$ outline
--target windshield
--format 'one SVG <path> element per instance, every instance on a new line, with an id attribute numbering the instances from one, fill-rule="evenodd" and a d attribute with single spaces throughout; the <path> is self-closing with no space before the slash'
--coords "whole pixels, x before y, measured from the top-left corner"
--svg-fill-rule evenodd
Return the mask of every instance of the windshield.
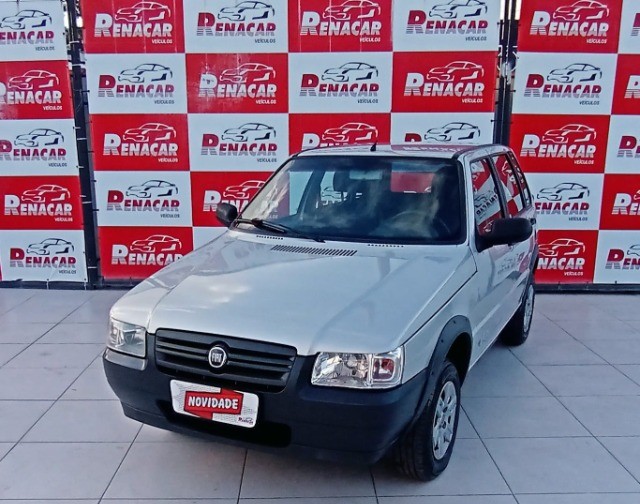
<path id="1" fill-rule="evenodd" d="M 377 156 L 305 156 L 290 161 L 274 175 L 240 216 L 246 220 L 256 219 L 282 225 L 306 236 L 328 240 L 351 241 L 373 241 L 399 243 L 457 243 L 463 239 L 463 210 L 459 169 L 455 161 L 448 159 L 385 157 Z M 236 226 L 244 230 L 252 230 L 249 223 L 240 223 Z"/>

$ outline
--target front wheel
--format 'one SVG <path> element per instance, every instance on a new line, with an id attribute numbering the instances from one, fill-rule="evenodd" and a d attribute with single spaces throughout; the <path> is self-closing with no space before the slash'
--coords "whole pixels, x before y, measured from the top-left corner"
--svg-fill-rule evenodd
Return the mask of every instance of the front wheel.
<path id="1" fill-rule="evenodd" d="M 533 274 L 525 289 L 523 299 L 518 309 L 501 333 L 501 339 L 504 344 L 510 346 L 517 346 L 521 345 L 527 340 L 530 330 L 532 321 L 535 302 L 535 290 Z"/>
<path id="2" fill-rule="evenodd" d="M 436 477 L 445 470 L 449 462 L 456 438 L 460 407 L 460 381 L 457 369 L 450 361 L 445 361 L 436 384 L 434 397 L 412 427 L 402 435 L 394 449 L 394 456 L 396 464 L 398 470 L 411 478 L 423 481 L 427 481 Z"/>

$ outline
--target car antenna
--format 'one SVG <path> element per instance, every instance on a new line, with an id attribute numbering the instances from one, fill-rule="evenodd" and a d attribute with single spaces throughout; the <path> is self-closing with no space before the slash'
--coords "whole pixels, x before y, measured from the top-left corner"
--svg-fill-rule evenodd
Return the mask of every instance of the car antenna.
<path id="1" fill-rule="evenodd" d="M 370 152 L 376 152 L 377 148 L 377 142 L 374 142 L 370 149 Z"/>

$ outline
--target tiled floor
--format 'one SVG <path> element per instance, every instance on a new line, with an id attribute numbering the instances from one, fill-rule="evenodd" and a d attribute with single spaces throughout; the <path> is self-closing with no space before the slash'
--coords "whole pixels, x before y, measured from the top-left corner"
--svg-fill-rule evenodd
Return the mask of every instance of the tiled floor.
<path id="1" fill-rule="evenodd" d="M 124 417 L 105 380 L 99 359 L 105 334 L 108 309 L 122 292 L 0 290 L 0 502 L 68 501 L 85 502 L 190 502 L 213 499 L 218 504 L 249 502 L 256 504 L 324 504 L 339 502 L 358 504 L 640 504 L 640 296 L 571 295 L 539 295 L 532 335 L 525 346 L 511 350 L 496 344 L 471 372 L 463 390 L 463 417 L 450 467 L 438 480 L 424 484 L 403 479 L 384 463 L 370 469 L 276 456 L 197 440 L 143 426 Z"/>

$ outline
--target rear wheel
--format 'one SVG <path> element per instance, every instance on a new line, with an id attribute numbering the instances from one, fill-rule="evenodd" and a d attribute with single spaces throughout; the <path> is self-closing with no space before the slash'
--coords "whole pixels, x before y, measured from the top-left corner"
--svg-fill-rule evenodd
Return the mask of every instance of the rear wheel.
<path id="1" fill-rule="evenodd" d="M 423 481 L 431 480 L 443 472 L 448 465 L 456 438 L 460 406 L 460 381 L 457 369 L 448 359 L 444 364 L 437 381 L 433 399 L 410 429 L 402 435 L 394 449 L 394 456 L 397 469 L 411 478 Z"/>
<path id="2" fill-rule="evenodd" d="M 532 276 L 528 283 L 520 306 L 512 318 L 502 332 L 500 337 L 503 343 L 509 346 L 517 346 L 521 345 L 527 340 L 530 330 L 532 321 L 535 302 L 535 290 L 533 278 Z"/>

